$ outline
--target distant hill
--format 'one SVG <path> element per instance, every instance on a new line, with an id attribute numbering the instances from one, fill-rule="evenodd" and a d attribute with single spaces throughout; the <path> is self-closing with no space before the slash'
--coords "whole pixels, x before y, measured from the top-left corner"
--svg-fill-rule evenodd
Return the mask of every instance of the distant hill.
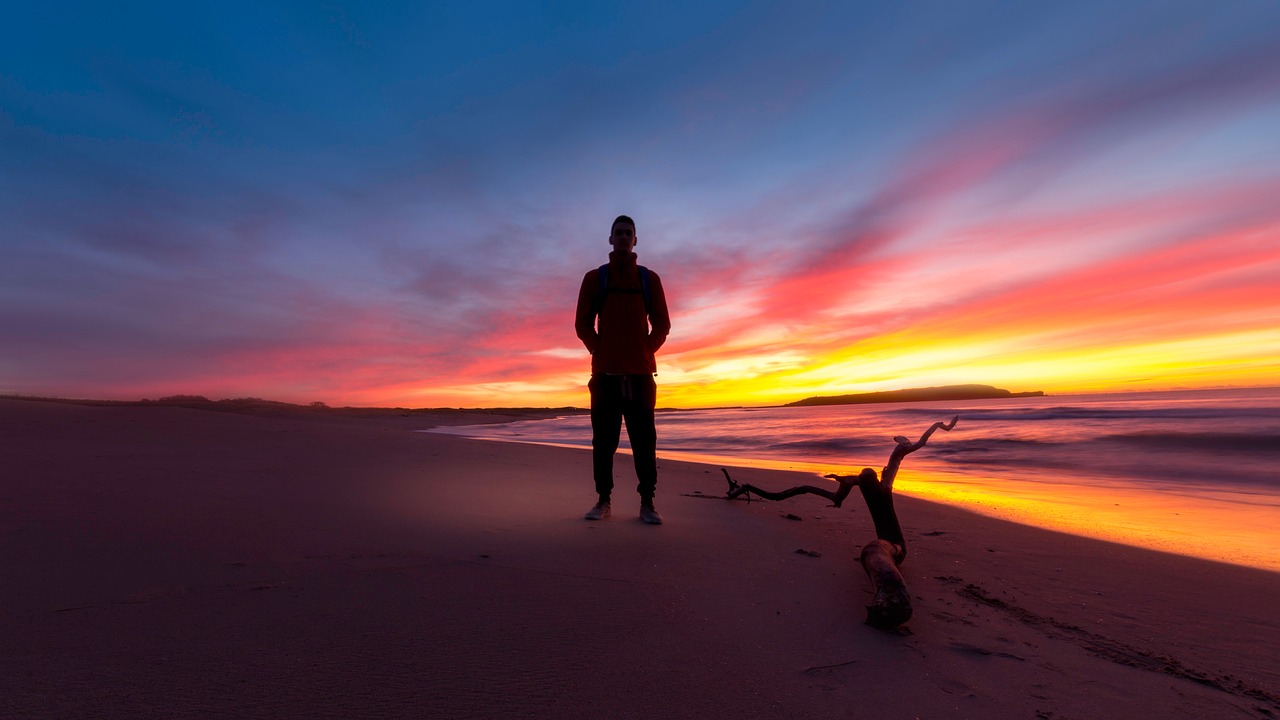
<path id="1" fill-rule="evenodd" d="M 845 395 L 812 397 L 786 404 L 785 407 L 905 402 L 970 400 L 975 399 L 1000 399 L 1022 397 L 1044 397 L 1043 391 L 1018 392 L 1017 393 L 987 385 L 965 384 L 935 387 L 906 389 Z"/>

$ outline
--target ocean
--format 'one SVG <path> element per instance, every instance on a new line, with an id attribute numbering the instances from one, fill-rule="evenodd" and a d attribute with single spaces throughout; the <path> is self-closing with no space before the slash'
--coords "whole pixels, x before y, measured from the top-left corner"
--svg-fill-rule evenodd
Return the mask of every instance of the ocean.
<path id="1" fill-rule="evenodd" d="M 1000 518 L 1148 548 L 1280 571 L 1280 387 L 1053 396 L 969 401 L 663 411 L 658 414 L 659 457 L 733 466 L 746 466 L 814 473 L 855 473 L 863 467 L 882 468 L 899 434 L 915 440 L 933 423 L 960 416 L 953 432 L 937 431 L 924 448 L 906 457 L 894 491 L 955 505 Z M 590 448 L 590 422 L 585 414 L 552 419 L 432 430 L 486 439 Z M 718 473 L 704 493 L 723 491 Z M 779 490 L 796 483 L 779 475 Z M 620 474 L 631 469 L 619 463 Z"/>

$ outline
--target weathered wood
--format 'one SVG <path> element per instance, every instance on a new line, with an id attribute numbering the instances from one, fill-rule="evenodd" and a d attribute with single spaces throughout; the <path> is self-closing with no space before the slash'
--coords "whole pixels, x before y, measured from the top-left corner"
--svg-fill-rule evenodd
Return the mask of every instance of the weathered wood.
<path id="1" fill-rule="evenodd" d="M 900 626 L 911 618 L 913 611 L 910 597 L 903 577 L 899 570 L 899 564 L 903 555 L 902 547 L 883 539 L 876 539 L 862 548 L 860 561 L 872 584 L 873 600 L 867 607 L 867 624 L 879 627 L 892 628 Z"/>
<path id="2" fill-rule="evenodd" d="M 935 431 L 941 429 L 948 432 L 953 429 L 959 418 L 955 415 L 948 423 L 936 422 L 922 434 L 919 440 L 913 443 L 907 438 L 900 436 L 894 438 L 897 445 L 891 454 L 890 459 L 883 471 L 881 483 L 885 488 L 886 492 L 891 490 L 898 470 L 903 458 L 907 455 L 923 447 Z"/>
<path id="3" fill-rule="evenodd" d="M 958 420 L 958 415 L 948 423 L 936 422 L 914 443 L 904 436 L 894 437 L 896 445 L 879 479 L 866 468 L 859 477 L 859 486 L 874 524 L 877 539 L 865 545 L 860 555 L 860 561 L 873 586 L 873 601 L 867 608 L 867 623 L 877 627 L 892 628 L 897 627 L 909 620 L 913 611 L 905 582 L 898 568 L 906 557 L 906 543 L 893 503 L 892 486 L 905 456 L 925 446 L 932 434 L 938 430 L 951 431 Z"/>
<path id="4" fill-rule="evenodd" d="M 726 469 L 721 469 L 729 485 L 729 490 L 725 499 L 733 499 L 745 495 L 749 502 L 752 494 L 765 499 L 777 501 L 804 494 L 813 494 L 830 500 L 835 508 L 839 508 L 852 489 L 857 483 L 858 476 L 843 476 L 827 475 L 828 478 L 836 479 L 838 483 L 838 489 L 834 492 L 829 489 L 806 485 L 793 487 L 782 491 L 775 492 L 766 490 L 750 484 L 740 484 L 734 481 Z"/>
<path id="5" fill-rule="evenodd" d="M 914 442 L 903 436 L 894 437 L 896 445 L 880 475 L 870 468 L 865 468 L 856 476 L 831 474 L 824 476 L 838 481 L 839 489 L 835 491 L 809 486 L 799 486 L 776 492 L 764 490 L 755 486 L 735 483 L 726 469 L 721 468 L 729 484 L 728 498 L 754 494 L 764 499 L 779 500 L 804 494 L 814 494 L 831 500 L 834 507 L 839 507 L 854 485 L 859 487 L 874 525 L 877 538 L 863 547 L 859 559 L 872 584 L 874 601 L 867 608 L 867 623 L 878 627 L 895 628 L 909 620 L 913 611 L 905 582 L 898 568 L 906 558 L 906 542 L 893 504 L 892 487 L 905 456 L 925 446 L 932 434 L 938 430 L 951 431 L 959 419 L 957 415 L 948 423 L 936 422 Z"/>

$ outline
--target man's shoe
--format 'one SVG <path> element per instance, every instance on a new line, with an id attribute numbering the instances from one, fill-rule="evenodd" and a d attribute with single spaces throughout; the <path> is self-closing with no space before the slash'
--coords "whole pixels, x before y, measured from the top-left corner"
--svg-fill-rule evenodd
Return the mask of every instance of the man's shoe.
<path id="1" fill-rule="evenodd" d="M 587 520 L 601 520 L 609 517 L 611 513 L 611 504 L 607 501 L 600 501 L 583 516 Z"/>
<path id="2" fill-rule="evenodd" d="M 640 511 L 640 517 L 646 524 L 662 524 L 663 520 L 662 517 L 651 504 L 646 504 L 641 506 Z"/>

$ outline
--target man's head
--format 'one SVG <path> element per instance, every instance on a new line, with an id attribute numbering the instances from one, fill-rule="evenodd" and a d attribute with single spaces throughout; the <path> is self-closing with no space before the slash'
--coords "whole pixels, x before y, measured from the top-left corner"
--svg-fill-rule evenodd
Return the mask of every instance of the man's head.
<path id="1" fill-rule="evenodd" d="M 620 215 L 613 221 L 609 241 L 614 250 L 620 252 L 631 252 L 634 248 L 637 238 L 634 220 L 627 215 Z"/>

